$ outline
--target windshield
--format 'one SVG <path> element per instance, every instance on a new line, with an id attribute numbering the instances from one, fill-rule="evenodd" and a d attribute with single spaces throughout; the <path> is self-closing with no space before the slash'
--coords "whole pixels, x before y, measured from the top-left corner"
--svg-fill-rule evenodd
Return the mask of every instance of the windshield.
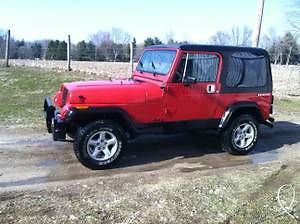
<path id="1" fill-rule="evenodd" d="M 169 72 L 175 57 L 176 53 L 176 51 L 172 50 L 146 50 L 141 58 L 137 67 L 137 70 L 141 72 L 145 72 L 162 75 L 166 75 Z"/>

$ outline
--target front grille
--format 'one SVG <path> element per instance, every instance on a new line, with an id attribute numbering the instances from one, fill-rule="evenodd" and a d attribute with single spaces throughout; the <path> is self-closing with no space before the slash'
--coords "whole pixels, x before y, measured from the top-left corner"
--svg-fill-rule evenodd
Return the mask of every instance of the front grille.
<path id="1" fill-rule="evenodd" d="M 62 108 L 66 103 L 68 93 L 68 89 L 66 88 L 64 88 L 63 91 L 61 104 Z"/>

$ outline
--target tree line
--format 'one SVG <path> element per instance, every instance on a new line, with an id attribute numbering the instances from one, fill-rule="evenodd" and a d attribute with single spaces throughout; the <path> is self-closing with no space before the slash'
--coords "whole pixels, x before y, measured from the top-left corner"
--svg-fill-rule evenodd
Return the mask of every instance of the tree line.
<path id="1" fill-rule="evenodd" d="M 99 61 L 126 62 L 130 60 L 130 42 L 133 41 L 134 52 L 134 56 L 137 61 L 144 47 L 152 45 L 167 44 L 188 43 L 188 41 L 181 42 L 174 40 L 173 33 L 169 33 L 165 41 L 163 41 L 157 37 L 147 37 L 143 42 L 138 44 L 135 38 L 131 36 L 128 32 L 118 28 L 114 28 L 109 31 L 99 31 L 89 36 L 88 40 L 83 40 L 71 46 L 71 56 L 72 60 L 87 61 Z M 10 58 L 15 59 L 35 59 L 58 60 L 67 60 L 67 45 L 66 41 L 56 40 L 43 40 L 31 42 L 12 38 L 10 45 Z M 268 33 L 264 34 L 261 38 L 260 42 L 260 46 L 269 52 L 272 63 L 279 64 L 300 64 L 300 47 L 297 41 L 296 33 L 288 32 L 281 36 L 276 34 L 275 29 L 270 29 Z M 248 26 L 240 27 L 233 26 L 230 30 L 224 31 L 219 31 L 212 35 L 205 44 L 242 46 L 251 46 L 252 31 Z M 4 58 L 5 46 L 5 37 L 4 32 L 0 30 L 0 58 Z"/>
<path id="2" fill-rule="evenodd" d="M 276 34 L 275 28 L 271 28 L 266 34 L 262 35 L 260 42 L 260 47 L 266 49 L 270 56 L 271 62 L 275 64 L 300 64 L 300 47 L 297 41 L 296 33 L 288 32 L 281 36 Z M 209 42 L 210 44 L 225 45 L 241 46 L 250 47 L 252 38 L 252 31 L 250 28 L 245 26 L 246 27 L 233 27 L 228 31 L 219 31 L 210 38 Z"/>

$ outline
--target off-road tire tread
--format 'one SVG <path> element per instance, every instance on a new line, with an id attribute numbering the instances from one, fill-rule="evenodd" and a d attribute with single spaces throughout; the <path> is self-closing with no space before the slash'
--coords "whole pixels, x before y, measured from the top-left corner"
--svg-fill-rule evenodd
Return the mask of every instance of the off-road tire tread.
<path id="1" fill-rule="evenodd" d="M 74 152 L 76 157 L 82 165 L 94 170 L 111 168 L 114 165 L 118 162 L 121 156 L 122 152 L 126 150 L 127 146 L 127 141 L 125 133 L 120 125 L 113 121 L 109 120 L 101 120 L 90 123 L 83 127 L 78 129 L 75 136 L 73 146 Z M 83 156 L 82 151 L 86 146 L 84 143 L 85 142 L 85 138 L 89 135 L 89 133 L 97 129 L 101 128 L 102 127 L 108 127 L 115 131 L 114 135 L 115 134 L 121 138 L 122 144 L 121 150 L 117 158 L 110 163 L 103 165 L 96 164 L 91 161 L 92 160 L 87 159 Z"/>
<path id="2" fill-rule="evenodd" d="M 254 148 L 257 143 L 257 142 L 259 135 L 259 124 L 255 118 L 252 115 L 248 114 L 243 114 L 233 119 L 222 132 L 221 135 L 221 146 L 222 150 L 234 155 L 245 155 L 251 152 Z M 231 135 L 232 131 L 237 124 L 242 122 L 245 121 L 250 121 L 255 124 L 257 131 L 257 135 L 255 140 L 251 147 L 247 150 L 239 150 L 233 147 L 231 141 Z"/>

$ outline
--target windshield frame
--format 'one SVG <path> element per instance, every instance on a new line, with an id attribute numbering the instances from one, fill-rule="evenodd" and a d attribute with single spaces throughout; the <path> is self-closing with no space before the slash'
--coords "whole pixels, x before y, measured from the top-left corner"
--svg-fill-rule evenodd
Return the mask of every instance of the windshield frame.
<path id="1" fill-rule="evenodd" d="M 152 74 L 154 76 L 158 75 L 161 76 L 165 77 L 168 76 L 168 75 L 172 69 L 175 61 L 176 60 L 177 50 L 175 49 L 145 49 L 136 67 L 136 71 L 137 71 L 141 73 L 145 73 Z M 141 64 L 144 57 L 147 52 L 170 52 L 174 53 L 174 54 L 169 67 L 168 69 L 169 70 L 164 73 L 160 72 L 161 71 L 156 71 L 154 67 L 153 70 L 149 71 L 150 70 L 145 70 L 141 68 L 140 67 Z M 152 62 L 153 64 L 153 61 Z"/>

